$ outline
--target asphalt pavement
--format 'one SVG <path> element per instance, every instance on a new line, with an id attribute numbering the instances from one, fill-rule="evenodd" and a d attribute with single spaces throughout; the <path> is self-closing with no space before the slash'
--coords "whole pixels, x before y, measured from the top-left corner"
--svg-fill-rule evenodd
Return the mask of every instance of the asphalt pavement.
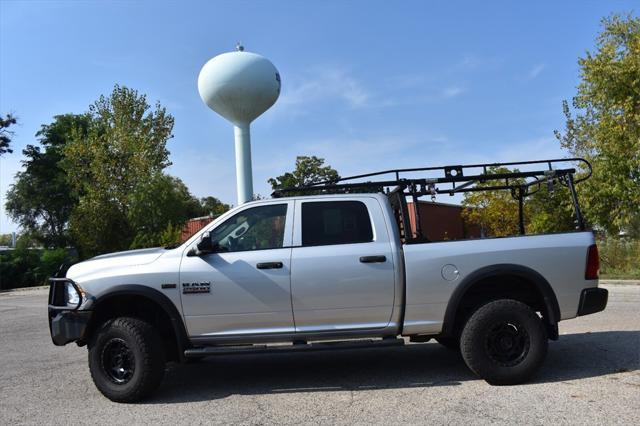
<path id="1" fill-rule="evenodd" d="M 587 424 L 640 424 L 640 285 L 610 285 L 609 307 L 603 312 L 560 323 L 561 340 L 551 343 L 547 359 L 537 377 L 529 384 L 506 387 L 491 386 L 471 374 L 459 356 L 435 343 L 413 344 L 399 347 L 329 352 L 219 356 L 194 364 L 168 366 L 164 382 L 151 400 L 137 404 L 115 404 L 103 397 L 92 384 L 87 365 L 87 350 L 73 345 L 57 348 L 50 341 L 46 319 L 46 290 L 20 291 L 0 294 L 0 424 L 386 424 Z"/>

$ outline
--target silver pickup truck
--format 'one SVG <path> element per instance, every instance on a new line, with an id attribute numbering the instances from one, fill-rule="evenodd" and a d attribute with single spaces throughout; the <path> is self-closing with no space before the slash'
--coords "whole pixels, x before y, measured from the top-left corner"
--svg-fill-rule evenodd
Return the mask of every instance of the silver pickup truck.
<path id="1" fill-rule="evenodd" d="M 221 354 L 261 351 L 316 350 L 405 344 L 405 338 L 413 342 L 425 342 L 432 338 L 459 352 L 470 369 L 491 384 L 519 384 L 530 378 L 544 362 L 549 339 L 558 339 L 558 322 L 605 309 L 608 291 L 598 288 L 598 256 L 593 233 L 581 230 L 565 233 L 454 241 L 428 242 L 410 227 L 405 198 L 449 191 L 441 188 L 443 183 L 481 181 L 489 174 L 493 180 L 504 179 L 508 188 L 516 181 L 522 196 L 537 183 L 567 183 L 574 194 L 573 169 L 550 168 L 518 179 L 488 172 L 464 177 L 467 166 L 460 166 L 454 175 L 423 182 L 424 187 L 400 178 L 378 184 L 329 182 L 275 193 L 276 198 L 246 203 L 222 215 L 178 247 L 148 249 L 102 255 L 72 266 L 63 277 L 52 278 L 49 302 L 49 325 L 54 344 L 62 346 L 70 342 L 88 346 L 90 373 L 100 392 L 114 401 L 137 401 L 149 395 L 162 381 L 166 361 L 183 361 Z"/>

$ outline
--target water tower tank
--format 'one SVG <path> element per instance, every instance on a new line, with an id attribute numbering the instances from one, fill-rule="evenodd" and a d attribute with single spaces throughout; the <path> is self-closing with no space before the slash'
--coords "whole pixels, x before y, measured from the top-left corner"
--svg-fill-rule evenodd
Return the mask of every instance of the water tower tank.
<path id="1" fill-rule="evenodd" d="M 201 70 L 198 79 L 198 90 L 203 101 L 214 111 L 229 121 L 234 124 L 238 199 L 238 203 L 241 204 L 252 199 L 253 195 L 250 137 L 250 123 L 263 113 L 275 103 L 279 95 L 281 86 L 280 77 L 276 68 L 269 60 L 258 54 L 246 52 L 240 45 L 237 51 L 221 54 L 208 61 Z"/>

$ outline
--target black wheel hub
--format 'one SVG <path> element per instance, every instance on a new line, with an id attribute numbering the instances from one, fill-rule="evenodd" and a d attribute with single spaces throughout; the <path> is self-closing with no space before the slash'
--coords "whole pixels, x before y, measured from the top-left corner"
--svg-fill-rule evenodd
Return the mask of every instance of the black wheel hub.
<path id="1" fill-rule="evenodd" d="M 522 325 L 515 322 L 500 322 L 491 327 L 487 335 L 485 342 L 485 347 L 487 354 L 492 361 L 497 364 L 504 367 L 510 367 L 520 364 L 526 357 L 530 348 L 530 339 L 529 335 Z"/>
<path id="2" fill-rule="evenodd" d="M 102 369 L 106 376 L 114 383 L 121 385 L 128 383 L 134 374 L 135 368 L 135 362 L 134 355 L 132 351 L 123 339 L 117 338 L 113 338 L 104 345 L 101 357 L 101 363 Z"/>

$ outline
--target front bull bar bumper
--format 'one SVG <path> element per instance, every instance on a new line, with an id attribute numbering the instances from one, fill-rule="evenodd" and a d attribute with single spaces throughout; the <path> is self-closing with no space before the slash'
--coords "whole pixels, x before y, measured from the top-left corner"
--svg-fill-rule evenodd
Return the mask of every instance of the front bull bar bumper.
<path id="1" fill-rule="evenodd" d="M 80 343 L 84 341 L 88 325 L 92 315 L 93 311 L 82 311 L 78 310 L 82 302 L 82 300 L 75 306 L 68 306 L 66 299 L 66 289 L 67 285 L 71 285 L 80 293 L 82 292 L 75 282 L 67 278 L 50 278 L 50 286 L 48 304 L 48 320 L 51 338 L 53 343 L 58 346 L 62 346 L 74 341 Z"/>

